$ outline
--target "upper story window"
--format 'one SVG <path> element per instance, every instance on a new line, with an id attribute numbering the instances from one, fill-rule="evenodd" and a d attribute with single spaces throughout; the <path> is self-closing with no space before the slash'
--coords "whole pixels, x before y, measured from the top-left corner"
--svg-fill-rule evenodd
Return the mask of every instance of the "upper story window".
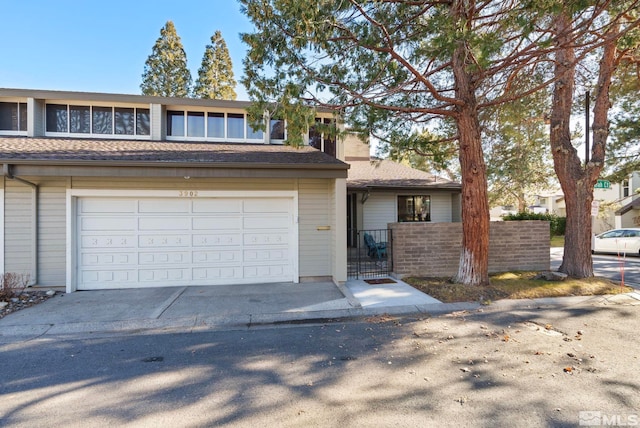
<path id="1" fill-rule="evenodd" d="M 191 138 L 199 140 L 246 140 L 264 141 L 264 133 L 260 130 L 254 130 L 248 121 L 245 113 L 204 112 L 177 110 L 167 110 L 167 137 L 181 137 L 189 139 Z"/>
<path id="2" fill-rule="evenodd" d="M 285 121 L 281 119 L 275 119 L 271 118 L 270 121 L 270 140 L 286 140 L 286 130 Z"/>
<path id="3" fill-rule="evenodd" d="M 146 136 L 150 135 L 150 110 L 146 108 L 122 107 L 109 107 L 55 104 L 46 104 L 46 131 L 57 133 L 84 134 L 113 135 L 129 135 Z"/>
<path id="4" fill-rule="evenodd" d="M 630 193 L 629 181 L 628 179 L 624 179 L 622 185 L 623 193 L 623 197 L 628 197 Z"/>
<path id="5" fill-rule="evenodd" d="M 336 156 L 336 140 L 335 136 L 332 136 L 327 132 L 328 128 L 335 125 L 334 120 L 329 118 L 315 118 L 316 124 L 309 129 L 309 145 L 334 157 Z"/>
<path id="6" fill-rule="evenodd" d="M 18 102 L 0 102 L 0 131 L 27 131 L 27 104 Z"/>

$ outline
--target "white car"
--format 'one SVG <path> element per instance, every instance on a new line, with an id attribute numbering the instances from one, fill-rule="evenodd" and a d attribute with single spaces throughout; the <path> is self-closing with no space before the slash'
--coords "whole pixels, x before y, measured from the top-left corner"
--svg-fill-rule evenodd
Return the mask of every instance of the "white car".
<path id="1" fill-rule="evenodd" d="M 640 255 L 640 228 L 621 228 L 607 231 L 594 237 L 592 248 L 592 253 L 596 253 L 600 252 L 605 253 L 609 253 L 633 255 Z"/>

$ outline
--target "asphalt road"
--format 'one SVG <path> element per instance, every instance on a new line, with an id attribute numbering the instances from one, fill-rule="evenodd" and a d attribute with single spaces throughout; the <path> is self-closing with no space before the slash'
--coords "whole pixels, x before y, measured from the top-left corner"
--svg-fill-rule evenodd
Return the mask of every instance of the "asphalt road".
<path id="1" fill-rule="evenodd" d="M 619 257 L 615 255 L 594 254 L 593 259 L 594 273 L 599 276 L 602 276 L 617 281 L 622 281 L 623 277 L 626 285 L 632 286 L 637 289 L 640 289 L 640 257 L 636 256 Z M 560 266 L 562 259 L 562 249 L 552 249 L 551 254 L 551 270 L 556 269 Z"/>
<path id="2" fill-rule="evenodd" d="M 402 318 L 380 317 L 348 322 L 330 322 L 320 325 L 288 325 L 246 330 L 190 333 L 161 333 L 75 338 L 41 339 L 1 345 L 0 426 L 19 427 L 164 427 L 236 426 L 241 427 L 427 427 L 431 426 L 510 427 L 570 427 L 588 421 L 627 423 L 640 422 L 640 364 L 636 343 L 640 327 L 639 300 L 605 300 L 601 296 L 583 304 L 569 303 L 564 308 L 544 309 L 536 306 L 517 310 L 492 305 L 474 313 L 464 312 L 436 318 Z"/>

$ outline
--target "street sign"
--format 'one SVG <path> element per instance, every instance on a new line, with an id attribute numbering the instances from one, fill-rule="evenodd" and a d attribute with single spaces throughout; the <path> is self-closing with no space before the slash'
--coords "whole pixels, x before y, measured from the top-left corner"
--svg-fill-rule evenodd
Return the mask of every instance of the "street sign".
<path id="1" fill-rule="evenodd" d="M 611 182 L 607 180 L 604 180 L 598 179 L 596 184 L 595 184 L 594 188 L 599 189 L 607 189 L 611 188 Z"/>
<path id="2" fill-rule="evenodd" d="M 599 201 L 595 200 L 593 200 L 591 206 L 591 216 L 597 217 L 599 210 Z"/>

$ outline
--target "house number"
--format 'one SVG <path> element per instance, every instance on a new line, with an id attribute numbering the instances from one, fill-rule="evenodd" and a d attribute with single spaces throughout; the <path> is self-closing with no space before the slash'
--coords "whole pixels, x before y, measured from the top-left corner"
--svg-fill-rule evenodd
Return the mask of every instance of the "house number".
<path id="1" fill-rule="evenodd" d="M 180 190 L 179 193 L 179 197 L 197 197 L 198 195 L 198 191 L 192 190 Z"/>

